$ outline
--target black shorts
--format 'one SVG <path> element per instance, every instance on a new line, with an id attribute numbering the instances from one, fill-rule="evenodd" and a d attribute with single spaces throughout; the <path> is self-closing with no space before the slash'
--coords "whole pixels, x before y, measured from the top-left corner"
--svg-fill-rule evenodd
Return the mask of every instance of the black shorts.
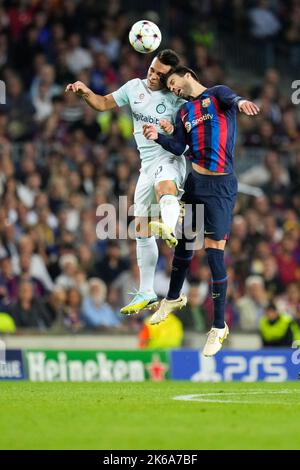
<path id="1" fill-rule="evenodd" d="M 184 188 L 185 192 L 182 198 L 183 202 L 192 206 L 193 216 L 196 212 L 196 205 L 203 204 L 204 208 L 204 236 L 216 240 L 227 240 L 229 236 L 232 220 L 233 210 L 235 205 L 237 193 L 237 179 L 234 174 L 222 175 L 223 176 L 202 175 L 192 170 L 187 179 Z M 193 221 L 193 227 L 195 230 L 195 221 Z"/>

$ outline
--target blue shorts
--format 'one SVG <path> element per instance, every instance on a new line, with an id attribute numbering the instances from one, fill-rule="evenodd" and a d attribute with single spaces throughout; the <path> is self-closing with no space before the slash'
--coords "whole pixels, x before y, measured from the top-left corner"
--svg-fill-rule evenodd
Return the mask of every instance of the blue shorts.
<path id="1" fill-rule="evenodd" d="M 196 204 L 204 204 L 204 236 L 216 240 L 227 240 L 229 236 L 232 220 L 233 210 L 235 205 L 237 193 L 237 179 L 235 175 L 231 174 L 220 176 L 202 175 L 192 170 L 185 183 L 184 190 L 185 192 L 182 198 L 183 203 L 192 205 L 193 211 L 193 216 L 196 213 Z M 195 230 L 195 222 L 193 217 L 193 228 Z"/>

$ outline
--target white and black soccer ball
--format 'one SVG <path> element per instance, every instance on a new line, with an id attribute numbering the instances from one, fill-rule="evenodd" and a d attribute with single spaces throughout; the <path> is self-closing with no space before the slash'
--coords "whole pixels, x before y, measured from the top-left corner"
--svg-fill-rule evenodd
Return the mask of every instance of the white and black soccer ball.
<path id="1" fill-rule="evenodd" d="M 161 34 L 160 30 L 156 24 L 150 21 L 146 20 L 142 20 L 135 23 L 132 27 L 129 34 L 129 41 L 132 46 L 137 52 L 144 53 L 150 53 L 156 50 L 159 46 L 161 42 Z"/>

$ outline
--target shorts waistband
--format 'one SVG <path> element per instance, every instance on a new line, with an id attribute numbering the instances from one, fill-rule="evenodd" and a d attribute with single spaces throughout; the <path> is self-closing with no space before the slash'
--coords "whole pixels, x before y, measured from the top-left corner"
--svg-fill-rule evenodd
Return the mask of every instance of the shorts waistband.
<path id="1" fill-rule="evenodd" d="M 196 171 L 192 168 L 191 172 L 193 176 L 200 180 L 205 181 L 215 181 L 213 182 L 221 181 L 225 181 L 233 179 L 236 179 L 236 175 L 233 173 L 231 173 L 223 175 L 207 175 L 201 174 Z"/>

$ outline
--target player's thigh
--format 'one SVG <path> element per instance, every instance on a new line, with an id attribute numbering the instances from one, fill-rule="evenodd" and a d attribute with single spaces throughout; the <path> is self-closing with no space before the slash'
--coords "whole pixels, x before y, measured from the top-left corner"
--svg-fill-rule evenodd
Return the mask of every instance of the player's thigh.
<path id="1" fill-rule="evenodd" d="M 186 169 L 186 162 L 184 157 L 169 156 L 168 158 L 161 159 L 155 170 L 154 177 L 154 182 L 156 194 L 158 199 L 164 194 L 174 194 L 180 199 L 184 192 L 183 188 L 185 179 Z"/>
<path id="2" fill-rule="evenodd" d="M 233 189 L 232 193 L 228 190 L 226 195 L 223 190 L 218 192 L 218 188 L 217 188 L 214 195 L 208 195 L 204 200 L 204 236 L 210 239 L 218 241 L 226 241 L 229 237 L 236 198 L 236 193 Z"/>
<path id="3" fill-rule="evenodd" d="M 192 171 L 187 180 L 185 185 L 187 193 L 183 196 L 193 204 L 193 226 L 200 227 L 202 218 L 204 222 L 204 237 L 208 237 L 213 240 L 226 240 L 229 235 L 232 219 L 232 215 L 235 203 L 237 191 L 237 181 L 235 175 L 217 176 L 209 176 L 197 174 L 196 172 Z"/>
<path id="4" fill-rule="evenodd" d="M 199 192 L 197 186 L 197 182 L 194 178 L 192 173 L 189 173 L 186 179 L 184 186 L 184 193 L 182 197 L 180 202 L 181 206 L 182 222 L 182 229 L 184 232 L 186 238 L 191 238 L 204 232 L 204 201 Z"/>

